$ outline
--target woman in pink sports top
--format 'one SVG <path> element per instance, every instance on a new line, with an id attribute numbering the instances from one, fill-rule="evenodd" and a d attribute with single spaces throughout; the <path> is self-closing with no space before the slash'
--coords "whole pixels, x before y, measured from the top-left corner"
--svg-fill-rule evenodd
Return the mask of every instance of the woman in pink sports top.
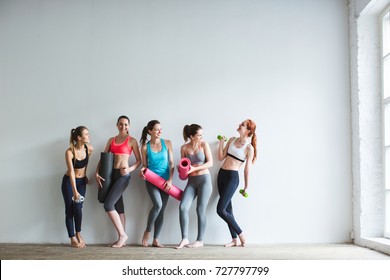
<path id="1" fill-rule="evenodd" d="M 129 135 L 129 129 L 130 121 L 127 116 L 120 116 L 117 122 L 117 126 L 119 133 L 117 136 L 110 138 L 107 142 L 104 152 L 110 152 L 115 154 L 114 161 L 114 167 L 112 179 L 113 183 L 104 202 L 104 207 L 114 226 L 118 234 L 118 238 L 116 242 L 112 244 L 112 247 L 117 248 L 124 246 L 128 237 L 125 231 L 125 215 L 123 199 L 122 195 L 129 183 L 130 179 L 130 173 L 140 165 L 141 161 L 140 154 L 137 141 Z M 98 172 L 100 165 L 100 160 L 95 173 L 96 180 L 99 186 L 102 187 L 101 181 L 105 179 L 100 176 Z M 129 165 L 130 156 L 133 151 L 136 161 L 133 165 Z"/>

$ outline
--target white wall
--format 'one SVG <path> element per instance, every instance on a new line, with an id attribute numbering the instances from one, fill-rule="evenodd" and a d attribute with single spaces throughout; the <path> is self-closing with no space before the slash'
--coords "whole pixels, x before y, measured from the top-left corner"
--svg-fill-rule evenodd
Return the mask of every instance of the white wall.
<path id="1" fill-rule="evenodd" d="M 235 135 L 238 123 L 248 117 L 256 121 L 259 140 L 259 158 L 252 170 L 248 200 L 236 195 L 233 201 L 237 220 L 246 233 L 250 243 L 307 243 L 348 241 L 352 223 L 350 109 L 347 1 L 333 0 L 215 1 L 26 1 L 2 0 L 0 4 L 0 90 L 1 167 L 0 242 L 68 243 L 64 222 L 64 211 L 60 185 L 65 169 L 64 156 L 71 128 L 83 124 L 90 129 L 95 150 L 88 172 L 91 181 L 84 205 L 83 233 L 88 243 L 108 243 L 115 239 L 115 232 L 102 207 L 97 200 L 97 190 L 93 175 L 100 152 L 108 138 L 116 134 L 115 119 L 123 113 L 132 119 L 131 134 L 138 139 L 142 129 L 150 119 L 159 119 L 164 129 L 164 137 L 173 141 L 176 162 L 178 162 L 182 128 L 185 124 L 198 123 L 204 127 L 204 135 L 216 156 L 216 134 Z M 130 243 L 140 243 L 151 203 L 142 181 L 134 174 L 125 193 L 127 231 Z M 205 243 L 220 244 L 230 240 L 227 226 L 217 215 L 215 210 L 217 201 L 216 176 L 221 163 L 216 158 L 212 171 L 214 190 L 207 210 L 208 222 Z M 176 243 L 180 241 L 177 201 L 171 198 L 167 207 L 164 227 L 159 239 L 164 243 Z M 196 238 L 196 218 L 193 207 L 191 211 L 190 240 Z M 175 183 L 184 188 L 176 174 Z"/>

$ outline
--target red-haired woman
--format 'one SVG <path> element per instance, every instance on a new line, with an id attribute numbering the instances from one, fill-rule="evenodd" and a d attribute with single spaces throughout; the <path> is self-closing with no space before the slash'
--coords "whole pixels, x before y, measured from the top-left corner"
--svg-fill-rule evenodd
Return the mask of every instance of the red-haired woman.
<path id="1" fill-rule="evenodd" d="M 90 144 L 90 135 L 88 130 L 85 126 L 80 126 L 71 130 L 70 139 L 70 148 L 67 149 L 65 153 L 65 158 L 67 169 L 67 171 L 63 178 L 61 187 L 65 205 L 65 222 L 72 247 L 78 248 L 82 248 L 86 247 L 85 243 L 81 235 L 82 210 L 83 202 L 86 191 L 86 187 L 88 180 L 86 173 L 89 158 L 94 148 Z"/>
<path id="2" fill-rule="evenodd" d="M 232 204 L 231 200 L 239 184 L 239 176 L 238 172 L 242 165 L 245 165 L 244 172 L 244 190 L 245 192 L 249 185 L 249 174 L 250 168 L 256 159 L 257 155 L 256 145 L 257 139 L 255 132 L 256 128 L 256 124 L 251 120 L 247 119 L 240 124 L 237 130 L 240 136 L 238 138 L 234 137 L 230 138 L 225 147 L 224 144 L 226 139 L 224 136 L 220 139 L 218 151 L 218 158 L 220 161 L 224 160 L 223 164 L 219 171 L 217 181 L 219 194 L 220 196 L 217 206 L 217 213 L 228 225 L 230 233 L 232 237 L 232 241 L 224 246 L 226 247 L 239 246 L 239 245 L 244 246 L 246 242 L 244 234 L 234 218 Z"/>

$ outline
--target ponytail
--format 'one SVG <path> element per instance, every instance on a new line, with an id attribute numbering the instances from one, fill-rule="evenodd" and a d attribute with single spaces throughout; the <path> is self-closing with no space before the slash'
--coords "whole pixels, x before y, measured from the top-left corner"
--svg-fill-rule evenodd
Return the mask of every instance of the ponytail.
<path id="1" fill-rule="evenodd" d="M 183 129 L 183 138 L 185 142 L 188 140 L 189 136 L 189 125 L 185 125 Z"/>
<path id="2" fill-rule="evenodd" d="M 142 131 L 142 133 L 140 141 L 141 146 L 144 145 L 147 139 L 147 137 L 148 131 L 147 126 L 145 126 Z"/>
<path id="3" fill-rule="evenodd" d="M 253 120 L 249 119 L 247 121 L 247 128 L 249 131 L 249 132 L 248 136 L 252 138 L 251 141 L 251 145 L 253 146 L 254 150 L 254 156 L 252 162 L 253 163 L 256 161 L 257 157 L 257 137 L 255 132 L 256 128 L 256 124 Z"/>
<path id="4" fill-rule="evenodd" d="M 140 141 L 141 146 L 145 144 L 147 140 L 147 134 L 149 134 L 149 132 L 147 131 L 153 130 L 153 129 L 156 124 L 160 124 L 161 123 L 157 120 L 152 120 L 148 122 L 147 126 L 144 127 L 142 133 Z"/>
<path id="5" fill-rule="evenodd" d="M 255 132 L 253 132 L 252 136 L 251 145 L 253 146 L 254 150 L 254 156 L 252 162 L 253 164 L 256 161 L 257 157 L 257 137 Z"/>
<path id="6" fill-rule="evenodd" d="M 184 141 L 187 141 L 190 137 L 191 136 L 195 136 L 198 131 L 203 128 L 200 125 L 196 124 L 192 124 L 190 125 L 185 125 L 183 129 L 183 135 Z"/>
<path id="7" fill-rule="evenodd" d="M 70 134 L 70 136 L 69 145 L 72 153 L 75 157 L 75 146 L 77 142 L 77 137 L 75 131 L 76 133 L 76 129 L 72 128 Z"/>

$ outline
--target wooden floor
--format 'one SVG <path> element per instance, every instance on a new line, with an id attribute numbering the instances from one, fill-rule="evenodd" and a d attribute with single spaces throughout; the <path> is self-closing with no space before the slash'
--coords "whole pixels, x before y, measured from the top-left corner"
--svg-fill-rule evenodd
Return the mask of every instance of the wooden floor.
<path id="1" fill-rule="evenodd" d="M 112 248 L 105 245 L 90 245 L 83 249 L 75 249 L 66 244 L 0 244 L 0 259 L 3 260 L 390 260 L 390 256 L 376 251 L 351 244 L 338 244 L 290 245 L 254 245 L 250 244 L 244 247 L 240 247 L 226 248 L 220 245 L 207 245 L 201 248 L 184 248 L 179 250 L 175 249 L 173 245 L 162 248 L 149 247 L 145 248 L 139 245 L 127 246 L 117 249 Z"/>

